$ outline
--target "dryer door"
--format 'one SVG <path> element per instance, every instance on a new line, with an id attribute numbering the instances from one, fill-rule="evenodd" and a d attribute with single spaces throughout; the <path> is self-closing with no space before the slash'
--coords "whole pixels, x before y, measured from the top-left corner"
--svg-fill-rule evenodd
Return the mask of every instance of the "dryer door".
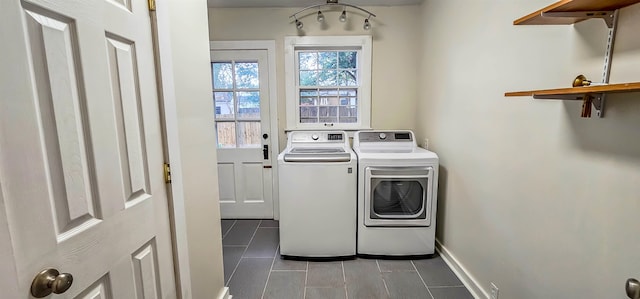
<path id="1" fill-rule="evenodd" d="M 431 215 L 433 174 L 433 167 L 367 167 L 365 177 L 365 226 L 430 226 Z"/>

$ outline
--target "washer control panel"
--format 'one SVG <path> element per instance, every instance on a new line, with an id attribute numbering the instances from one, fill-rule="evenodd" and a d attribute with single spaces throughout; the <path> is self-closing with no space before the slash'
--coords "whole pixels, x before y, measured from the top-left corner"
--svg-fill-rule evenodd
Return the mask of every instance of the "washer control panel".
<path id="1" fill-rule="evenodd" d="M 359 141 L 362 142 L 413 142 L 414 138 L 412 132 L 408 131 L 386 131 L 382 132 L 371 131 L 369 132 L 359 132 Z"/>
<path id="2" fill-rule="evenodd" d="M 345 133 L 343 132 L 316 132 L 298 131 L 290 132 L 290 136 L 291 142 L 295 143 L 299 143 L 303 142 L 306 143 L 310 142 L 317 143 L 344 143 L 346 138 Z"/>

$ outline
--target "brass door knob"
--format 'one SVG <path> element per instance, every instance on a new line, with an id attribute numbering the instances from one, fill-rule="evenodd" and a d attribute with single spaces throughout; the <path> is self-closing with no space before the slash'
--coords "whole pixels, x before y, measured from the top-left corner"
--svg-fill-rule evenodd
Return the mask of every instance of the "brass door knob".
<path id="1" fill-rule="evenodd" d="M 639 299 L 640 297 L 640 282 L 637 280 L 633 278 L 629 278 L 626 282 L 625 287 L 627 296 L 632 299 Z"/>
<path id="2" fill-rule="evenodd" d="M 572 84 L 573 87 L 579 87 L 588 86 L 593 82 L 589 80 L 583 75 L 578 75 L 574 80 Z"/>
<path id="3" fill-rule="evenodd" d="M 31 288 L 31 293 L 33 297 L 38 298 L 44 298 L 52 293 L 56 294 L 60 294 L 66 292 L 71 286 L 73 282 L 73 276 L 68 273 L 59 273 L 59 271 L 55 269 L 45 269 L 36 275 L 32 283 Z"/>

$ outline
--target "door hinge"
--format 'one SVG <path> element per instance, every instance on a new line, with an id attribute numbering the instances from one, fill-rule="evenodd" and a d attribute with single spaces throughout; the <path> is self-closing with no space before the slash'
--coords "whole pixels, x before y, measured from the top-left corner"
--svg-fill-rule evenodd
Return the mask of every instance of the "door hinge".
<path id="1" fill-rule="evenodd" d="M 164 163 L 164 175 L 165 183 L 171 183 L 171 171 L 170 164 L 166 163 Z"/>
<path id="2" fill-rule="evenodd" d="M 148 0 L 148 6 L 150 11 L 155 11 L 156 9 L 156 1 L 154 0 Z"/>

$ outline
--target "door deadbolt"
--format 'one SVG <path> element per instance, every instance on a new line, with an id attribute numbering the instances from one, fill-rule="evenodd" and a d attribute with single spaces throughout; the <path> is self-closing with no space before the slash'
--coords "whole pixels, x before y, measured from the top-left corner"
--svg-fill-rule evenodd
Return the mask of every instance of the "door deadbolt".
<path id="1" fill-rule="evenodd" d="M 38 298 L 44 298 L 52 293 L 56 294 L 60 294 L 66 292 L 71 286 L 73 282 L 73 276 L 68 273 L 59 273 L 59 271 L 55 269 L 49 268 L 51 269 L 46 269 L 37 274 L 32 283 L 31 288 L 31 293 L 33 297 Z"/>

